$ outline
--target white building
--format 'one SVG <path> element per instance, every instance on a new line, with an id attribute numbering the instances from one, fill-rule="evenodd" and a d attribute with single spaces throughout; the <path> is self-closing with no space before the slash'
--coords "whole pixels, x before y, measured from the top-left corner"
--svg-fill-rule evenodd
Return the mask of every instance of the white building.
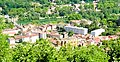
<path id="1" fill-rule="evenodd" d="M 9 45 L 10 44 L 15 44 L 15 39 L 13 38 L 8 38 Z"/>
<path id="2" fill-rule="evenodd" d="M 37 42 L 35 41 L 39 39 L 39 35 L 37 34 L 32 33 L 32 34 L 23 35 L 19 35 L 15 36 L 15 41 L 16 43 L 23 42 L 30 42 L 32 43 Z"/>
<path id="3" fill-rule="evenodd" d="M 102 33 L 105 32 L 105 29 L 98 29 L 91 31 L 91 35 L 94 36 L 98 36 Z"/>
<path id="4" fill-rule="evenodd" d="M 39 38 L 41 38 L 46 39 L 47 37 L 46 33 L 42 32 L 44 33 L 39 33 Z"/>
<path id="5" fill-rule="evenodd" d="M 35 41 L 39 39 L 39 37 L 36 33 L 36 35 L 32 35 L 30 38 L 30 41 L 33 43 L 37 42 Z"/>
<path id="6" fill-rule="evenodd" d="M 72 31 L 75 33 L 84 35 L 88 33 L 88 29 L 86 28 L 81 27 L 79 28 L 80 27 L 69 26 L 65 26 L 64 28 L 67 32 Z"/>

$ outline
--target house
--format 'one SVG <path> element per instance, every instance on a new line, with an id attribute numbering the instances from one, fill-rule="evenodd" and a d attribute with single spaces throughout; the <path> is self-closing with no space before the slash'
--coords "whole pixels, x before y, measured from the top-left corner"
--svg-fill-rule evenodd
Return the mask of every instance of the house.
<path id="1" fill-rule="evenodd" d="M 19 33 L 20 29 L 15 28 L 13 29 L 6 29 L 2 31 L 3 34 L 7 34 L 9 36 L 14 36 L 14 35 Z"/>
<path id="2" fill-rule="evenodd" d="M 117 39 L 119 37 L 115 35 L 112 35 L 107 37 L 110 39 Z"/>
<path id="3" fill-rule="evenodd" d="M 51 25 L 46 25 L 46 31 L 51 30 L 52 30 L 52 29 Z"/>
<path id="4" fill-rule="evenodd" d="M 30 41 L 33 43 L 35 43 L 39 38 L 38 34 L 32 34 L 30 37 Z"/>
<path id="5" fill-rule="evenodd" d="M 50 25 L 52 30 L 56 30 L 56 27 L 58 26 L 54 25 Z"/>
<path id="6" fill-rule="evenodd" d="M 39 34 L 39 38 L 41 38 L 46 39 L 47 38 L 47 34 L 44 32 L 40 33 Z"/>
<path id="7" fill-rule="evenodd" d="M 39 29 L 35 29 L 35 30 L 31 32 L 34 33 L 38 34 L 39 38 L 46 39 L 47 37 L 47 32 L 41 31 Z"/>
<path id="8" fill-rule="evenodd" d="M 62 39 L 63 37 L 63 35 L 56 33 L 49 33 L 48 36 L 52 38 L 57 38 Z"/>
<path id="9" fill-rule="evenodd" d="M 95 36 L 99 36 L 101 33 L 105 32 L 105 29 L 97 29 L 92 31 L 91 30 L 91 35 L 97 37 Z"/>
<path id="10" fill-rule="evenodd" d="M 57 39 L 49 38 L 50 42 L 51 42 L 55 45 L 58 45 L 58 43 Z"/>
<path id="11" fill-rule="evenodd" d="M 16 40 L 13 40 L 9 39 L 9 43 L 13 42 L 14 41 L 16 42 L 14 43 L 27 42 L 31 42 L 32 43 L 37 42 L 35 41 L 39 39 L 39 35 L 34 33 L 31 34 L 23 35 L 17 35 L 13 38 Z"/>
<path id="12" fill-rule="evenodd" d="M 9 36 L 13 36 L 17 33 L 15 32 L 9 32 L 6 31 L 2 33 L 5 34 Z"/>
<path id="13" fill-rule="evenodd" d="M 109 40 L 108 36 L 99 36 L 99 37 L 102 41 L 105 40 Z"/>
<path id="14" fill-rule="evenodd" d="M 43 26 L 39 27 L 40 30 L 44 32 L 45 30 L 46 32 L 46 28 Z"/>
<path id="15" fill-rule="evenodd" d="M 56 25 L 49 24 L 47 25 L 43 25 L 38 28 L 42 30 L 40 31 L 47 31 L 52 30 L 56 30 L 57 25 L 56 27 Z"/>
<path id="16" fill-rule="evenodd" d="M 68 33 L 64 32 L 63 34 L 63 38 L 68 38 Z"/>
<path id="17" fill-rule="evenodd" d="M 81 34 L 84 35 L 88 33 L 88 29 L 86 28 L 81 27 L 79 28 L 80 27 L 69 26 L 65 26 L 64 28 L 67 32 L 72 31 L 77 34 Z"/>
<path id="18" fill-rule="evenodd" d="M 9 45 L 10 44 L 15 44 L 15 39 L 13 38 L 8 38 Z"/>

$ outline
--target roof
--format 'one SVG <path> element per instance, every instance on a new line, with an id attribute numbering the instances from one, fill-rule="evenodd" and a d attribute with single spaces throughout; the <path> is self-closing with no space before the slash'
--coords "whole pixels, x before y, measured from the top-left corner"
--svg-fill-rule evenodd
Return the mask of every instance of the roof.
<path id="1" fill-rule="evenodd" d="M 13 38 L 7 38 L 10 40 L 16 40 Z"/>
<path id="2" fill-rule="evenodd" d="M 22 36 L 24 35 L 19 35 L 15 36 L 15 39 L 19 39 L 26 38 L 34 36 L 38 36 L 38 34 L 29 34 L 31 35 L 28 34 L 26 35 Z"/>
<path id="3" fill-rule="evenodd" d="M 17 30 L 21 30 L 18 28 L 14 28 L 12 29 L 5 29 L 2 31 L 10 31 Z"/>
<path id="4" fill-rule="evenodd" d="M 97 29 L 90 32 L 99 32 L 97 31 L 101 32 L 100 31 L 104 32 L 106 30 L 104 29 Z"/>
<path id="5" fill-rule="evenodd" d="M 88 29 L 86 28 L 80 27 L 72 26 L 64 26 L 70 28 L 82 29 Z"/>
<path id="6" fill-rule="evenodd" d="M 53 39 L 49 39 L 50 41 L 51 42 L 55 44 L 57 44 L 57 40 Z"/>
<path id="7" fill-rule="evenodd" d="M 16 34 L 16 32 L 11 31 L 13 32 L 9 32 L 5 31 L 5 32 L 2 33 L 5 34 Z"/>
<path id="8" fill-rule="evenodd" d="M 50 33 L 47 35 L 56 36 L 62 36 L 60 34 Z"/>
<path id="9" fill-rule="evenodd" d="M 100 42 L 100 38 L 94 38 L 93 40 L 96 42 Z"/>

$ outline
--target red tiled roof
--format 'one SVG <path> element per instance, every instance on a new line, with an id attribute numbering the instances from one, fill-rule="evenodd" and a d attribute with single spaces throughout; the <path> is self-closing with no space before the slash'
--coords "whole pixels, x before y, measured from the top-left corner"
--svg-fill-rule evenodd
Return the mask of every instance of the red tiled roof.
<path id="1" fill-rule="evenodd" d="M 50 38 L 50 42 L 55 43 L 53 44 L 57 44 L 57 40 L 51 39 Z"/>
<path id="2" fill-rule="evenodd" d="M 100 38 L 95 38 L 94 41 L 96 42 L 100 42 Z"/>
<path id="3" fill-rule="evenodd" d="M 37 36 L 39 34 L 30 34 L 32 35 L 27 35 L 23 36 L 21 35 L 15 36 L 15 39 L 27 38 L 33 36 Z"/>
<path id="4" fill-rule="evenodd" d="M 16 34 L 16 32 L 10 31 L 12 32 L 7 31 L 9 32 L 6 31 L 2 33 L 5 34 Z"/>

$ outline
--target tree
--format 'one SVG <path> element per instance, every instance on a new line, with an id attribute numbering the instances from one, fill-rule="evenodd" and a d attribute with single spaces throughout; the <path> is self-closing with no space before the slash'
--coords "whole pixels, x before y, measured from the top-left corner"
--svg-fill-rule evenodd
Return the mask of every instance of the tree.
<path id="1" fill-rule="evenodd" d="M 64 62 L 62 61 L 67 62 L 97 62 L 101 61 L 104 62 L 108 62 L 109 58 L 109 56 L 104 52 L 106 51 L 104 51 L 100 48 L 96 46 L 91 46 L 93 45 L 89 46 L 83 47 L 85 46 L 79 47 L 74 47 L 70 45 L 65 45 L 67 46 L 63 46 L 56 52 L 55 53 L 52 57 L 53 58 L 49 61 L 54 62 Z"/>
<path id="2" fill-rule="evenodd" d="M 25 61 L 30 62 L 30 61 L 33 62 L 45 62 L 49 61 L 50 58 L 53 54 L 55 50 L 51 45 L 52 44 L 47 41 L 49 40 L 44 40 L 42 39 L 33 44 L 29 43 L 23 43 L 19 45 L 18 45 L 14 48 L 13 49 L 14 54 L 13 55 L 13 62 L 18 61 L 16 62 L 21 62 L 22 61 L 27 62 Z"/>
<path id="3" fill-rule="evenodd" d="M 11 22 L 7 23 L 6 21 L 7 20 L 1 17 L 0 18 L 0 34 L 2 30 L 6 28 L 13 28 L 13 24 Z"/>
<path id="4" fill-rule="evenodd" d="M 74 57 L 73 59 L 74 55 L 75 52 L 73 51 L 75 50 L 73 46 L 69 45 L 65 46 L 63 46 L 58 49 L 57 50 L 51 57 L 50 62 L 74 62 Z"/>
<path id="5" fill-rule="evenodd" d="M 99 29 L 100 27 L 99 26 L 99 22 L 97 21 L 93 21 L 91 25 L 90 25 L 88 29 L 90 30 L 88 31 L 96 30 L 94 29 Z"/>
<path id="6" fill-rule="evenodd" d="M 0 62 L 12 62 L 12 56 L 11 51 L 9 47 L 9 44 L 7 40 L 8 36 L 1 34 L 0 35 L 0 46 L 1 44 L 0 49 Z"/>
<path id="7" fill-rule="evenodd" d="M 84 47 L 85 46 L 81 47 L 75 50 L 76 54 L 75 52 L 75 58 L 76 62 L 100 62 L 98 61 L 104 62 L 108 62 L 109 58 L 109 56 L 100 48 L 96 46 L 90 46 Z"/>
<path id="8" fill-rule="evenodd" d="M 75 33 L 73 31 L 69 31 L 68 34 L 68 36 L 71 36 Z"/>
<path id="9" fill-rule="evenodd" d="M 72 7 L 68 6 L 64 6 L 64 7 L 58 9 L 59 14 L 60 16 L 64 16 L 72 13 Z"/>
<path id="10" fill-rule="evenodd" d="M 68 20 L 78 20 L 82 19 L 82 16 L 80 14 L 74 13 L 76 14 L 70 14 L 67 16 Z"/>
<path id="11" fill-rule="evenodd" d="M 107 53 L 110 57 L 109 62 L 118 61 L 120 61 L 120 51 L 119 53 L 120 49 L 119 50 L 120 47 L 120 38 L 116 40 L 111 40 L 105 41 L 103 42 L 103 46 L 104 46 Z"/>

